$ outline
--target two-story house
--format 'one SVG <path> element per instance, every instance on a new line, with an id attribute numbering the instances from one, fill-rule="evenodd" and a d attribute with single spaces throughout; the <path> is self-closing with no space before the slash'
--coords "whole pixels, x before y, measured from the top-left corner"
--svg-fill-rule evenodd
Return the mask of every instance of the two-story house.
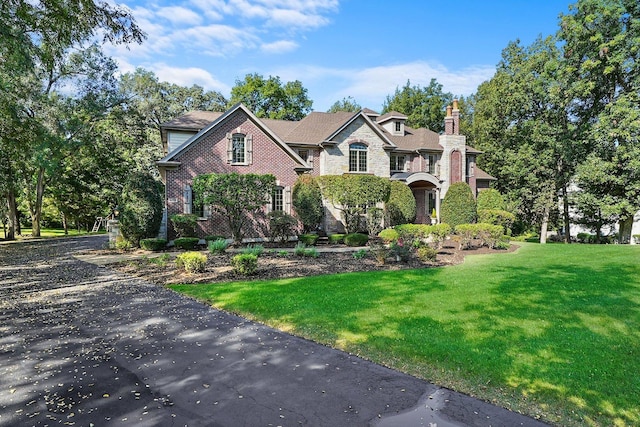
<path id="1" fill-rule="evenodd" d="M 210 208 L 194 206 L 191 185 L 197 175 L 208 173 L 270 173 L 276 177 L 278 187 L 265 211 L 282 210 L 292 214 L 291 189 L 299 175 L 372 174 L 403 182 L 411 188 L 417 203 L 416 223 L 431 222 L 432 211 L 439 215 L 440 203 L 451 183 L 466 181 L 475 193 L 489 187 L 490 181 L 495 179 L 475 166 L 476 157 L 480 152 L 466 145 L 466 137 L 459 134 L 459 113 L 457 101 L 446 109 L 445 132 L 441 135 L 425 128 L 413 129 L 405 125 L 407 117 L 394 111 L 381 115 L 366 108 L 356 113 L 346 112 L 329 113 L 313 112 L 300 121 L 275 120 L 258 118 L 244 105 L 238 104 L 224 113 L 197 111 L 187 113 L 161 126 L 162 140 L 166 155 L 158 164 L 166 188 L 165 201 L 168 216 L 178 213 L 198 213 L 201 217 L 199 228 L 202 235 L 228 235 L 224 221 L 212 214 Z M 328 233 L 343 231 L 343 226 L 339 213 L 327 202 L 324 228 Z M 255 219 L 254 228 L 248 235 L 252 237 L 264 237 L 265 229 L 264 219 Z"/>

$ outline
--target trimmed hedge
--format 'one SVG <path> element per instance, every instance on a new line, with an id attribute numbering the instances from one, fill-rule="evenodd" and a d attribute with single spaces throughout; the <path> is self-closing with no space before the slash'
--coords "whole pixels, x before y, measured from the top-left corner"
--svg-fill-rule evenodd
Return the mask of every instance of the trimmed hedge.
<path id="1" fill-rule="evenodd" d="M 254 274 L 256 272 L 258 264 L 258 256 L 254 254 L 248 253 L 244 253 L 236 255 L 232 258 L 231 263 L 236 273 L 247 276 Z"/>
<path id="2" fill-rule="evenodd" d="M 494 249 L 502 239 L 503 235 L 503 230 L 502 226 L 483 223 L 478 223 L 476 224 L 460 224 L 455 229 L 456 234 L 461 237 L 461 246 L 464 248 L 470 248 L 474 239 L 478 239 L 481 246 L 487 246 Z"/>
<path id="3" fill-rule="evenodd" d="M 383 230 L 377 235 L 383 240 L 384 243 L 391 243 L 397 241 L 400 236 L 399 232 L 396 229 L 392 228 L 388 228 Z"/>
<path id="4" fill-rule="evenodd" d="M 317 241 L 319 237 L 317 234 L 302 234 L 298 236 L 298 240 L 308 246 L 314 246 Z"/>
<path id="5" fill-rule="evenodd" d="M 474 198 L 473 194 L 469 185 L 463 182 L 458 182 L 453 184 L 449 187 L 442 203 L 440 215 L 441 222 L 446 223 L 453 227 L 462 224 L 475 223 L 477 216 L 476 202 Z"/>
<path id="6" fill-rule="evenodd" d="M 145 250 L 154 251 L 160 251 L 166 248 L 167 243 L 167 239 L 153 238 L 146 239 L 140 239 L 140 247 Z"/>
<path id="7" fill-rule="evenodd" d="M 328 235 L 328 240 L 330 244 L 340 244 L 344 242 L 344 237 L 345 239 L 346 234 L 335 233 L 337 234 Z"/>
<path id="8" fill-rule="evenodd" d="M 193 250 L 198 244 L 200 239 L 196 237 L 180 237 L 182 238 L 177 238 L 174 240 L 174 244 L 176 248 L 186 250 Z"/>
<path id="9" fill-rule="evenodd" d="M 416 202 L 412 191 L 405 183 L 398 181 L 391 181 L 390 193 L 389 198 L 385 205 L 386 214 L 391 226 L 412 222 L 415 218 L 416 214 Z"/>
<path id="10" fill-rule="evenodd" d="M 483 209 L 478 211 L 478 222 L 491 224 L 498 225 L 502 226 L 504 230 L 504 234 L 511 235 L 511 228 L 516 219 L 514 214 L 504 210 L 494 209 Z"/>
<path id="11" fill-rule="evenodd" d="M 170 220 L 176 233 L 179 238 L 184 237 L 196 237 L 196 232 L 197 222 L 198 216 L 194 214 L 175 214 L 170 216 Z"/>
<path id="12" fill-rule="evenodd" d="M 217 235 L 208 235 L 204 237 L 205 242 L 216 241 L 221 239 L 226 240 L 226 238 L 225 236 Z"/>
<path id="13" fill-rule="evenodd" d="M 369 236 L 365 234 L 361 233 L 349 233 L 351 234 L 347 234 L 344 238 L 344 243 L 348 246 L 355 247 L 359 246 L 363 246 L 368 242 L 369 238 Z"/>
<path id="14" fill-rule="evenodd" d="M 183 269 L 189 273 L 204 272 L 205 270 L 207 258 L 206 255 L 198 252 L 187 252 L 182 254 L 181 254 L 176 257 L 176 266 Z"/>

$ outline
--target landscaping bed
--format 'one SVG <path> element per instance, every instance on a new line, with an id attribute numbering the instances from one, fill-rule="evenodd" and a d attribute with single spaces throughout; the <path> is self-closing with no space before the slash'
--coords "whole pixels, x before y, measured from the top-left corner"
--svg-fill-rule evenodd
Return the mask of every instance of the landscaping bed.
<path id="1" fill-rule="evenodd" d="M 398 262 L 390 258 L 383 264 L 378 263 L 372 254 L 368 253 L 361 260 L 353 256 L 356 251 L 340 251 L 345 247 L 337 245 L 333 247 L 326 247 L 315 257 L 299 257 L 290 252 L 285 255 L 280 249 L 267 249 L 259 256 L 257 272 L 250 276 L 244 276 L 236 273 L 231 266 L 231 258 L 238 253 L 232 250 L 220 255 L 207 254 L 207 264 L 204 273 L 189 274 L 175 267 L 175 258 L 181 251 L 168 251 L 161 254 L 139 251 L 130 254 L 138 256 L 110 265 L 114 269 L 143 278 L 148 281 L 162 285 L 182 283 L 207 283 L 299 277 L 303 277 L 324 274 L 332 274 L 361 271 L 392 270 L 415 268 L 429 268 L 457 264 L 463 261 L 465 255 L 500 252 L 508 252 L 504 250 L 495 250 L 484 247 L 461 250 L 453 246 L 446 245 L 439 251 L 435 262 L 424 263 L 413 257 L 407 262 Z M 516 250 L 516 246 L 512 245 L 508 251 Z"/>

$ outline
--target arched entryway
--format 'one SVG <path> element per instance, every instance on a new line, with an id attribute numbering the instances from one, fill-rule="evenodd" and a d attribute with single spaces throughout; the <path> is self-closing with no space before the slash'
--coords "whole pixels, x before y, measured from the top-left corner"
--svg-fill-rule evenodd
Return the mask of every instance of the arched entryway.
<path id="1" fill-rule="evenodd" d="M 412 191 L 416 202 L 416 218 L 414 222 L 428 224 L 438 220 L 440 208 L 440 181 L 434 176 L 425 172 L 417 172 L 413 173 L 404 173 L 394 174 L 390 179 L 401 181 L 408 185 Z M 435 209 L 435 217 L 432 215 Z"/>

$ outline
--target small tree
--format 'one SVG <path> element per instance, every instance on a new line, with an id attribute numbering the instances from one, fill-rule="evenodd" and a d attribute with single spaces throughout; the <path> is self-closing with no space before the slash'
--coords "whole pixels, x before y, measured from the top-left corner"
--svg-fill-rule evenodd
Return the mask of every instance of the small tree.
<path id="1" fill-rule="evenodd" d="M 140 172 L 133 174 L 128 182 L 124 185 L 120 201 L 120 214 L 119 218 L 120 226 L 120 230 L 124 238 L 131 243 L 138 246 L 141 239 L 146 238 L 155 237 L 158 233 L 162 219 L 163 203 L 163 189 L 161 184 L 153 178 L 150 174 Z"/>
<path id="2" fill-rule="evenodd" d="M 412 223 L 416 215 L 416 203 L 415 198 L 410 188 L 405 184 L 399 181 L 391 181 L 390 186 L 390 193 L 388 201 L 385 205 L 386 213 L 389 222 L 386 226 L 393 226 L 408 223 Z"/>
<path id="3" fill-rule="evenodd" d="M 463 182 L 458 182 L 451 185 L 447 191 L 441 207 L 441 222 L 448 224 L 453 228 L 460 224 L 475 223 L 477 215 L 476 204 L 473 194 L 469 185 Z"/>
<path id="4" fill-rule="evenodd" d="M 505 201 L 503 197 L 498 190 L 494 189 L 487 189 L 479 192 L 477 199 L 477 211 L 488 209 L 495 210 L 505 210 Z"/>
<path id="5" fill-rule="evenodd" d="M 390 194 L 390 180 L 372 175 L 326 175 L 318 178 L 318 183 L 324 196 L 338 209 L 342 212 L 347 233 L 358 232 L 364 216 L 369 208 L 375 208 L 377 203 L 387 202 Z"/>
<path id="6" fill-rule="evenodd" d="M 317 182 L 311 175 L 301 175 L 294 185 L 292 192 L 292 203 L 296 214 L 303 226 L 303 231 L 307 233 L 314 230 L 322 222 L 324 211 L 321 192 Z"/>
<path id="7" fill-rule="evenodd" d="M 252 216 L 265 206 L 274 190 L 276 181 L 274 175 L 242 174 L 235 173 L 225 174 L 210 173 L 197 176 L 194 180 L 192 187 L 195 194 L 196 202 L 210 205 L 214 211 L 224 216 L 232 233 L 232 237 L 237 243 L 241 242 L 244 235 L 244 231 Z"/>

